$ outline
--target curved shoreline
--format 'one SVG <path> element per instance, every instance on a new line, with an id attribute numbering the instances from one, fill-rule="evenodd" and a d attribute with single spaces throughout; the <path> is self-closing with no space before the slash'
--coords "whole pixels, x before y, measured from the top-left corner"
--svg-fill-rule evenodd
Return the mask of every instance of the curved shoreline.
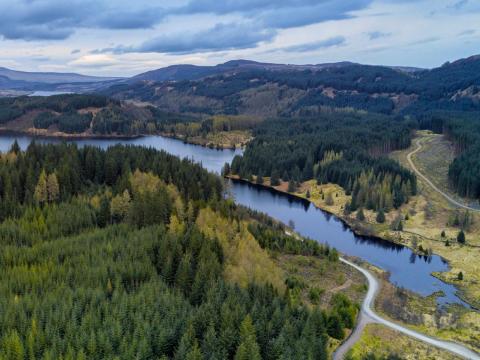
<path id="1" fill-rule="evenodd" d="M 333 216 L 343 224 L 344 226 L 349 228 L 357 237 L 365 239 L 368 238 L 373 239 L 392 248 L 407 248 L 418 255 L 425 256 L 421 254 L 407 244 L 400 243 L 393 240 L 384 238 L 378 235 L 364 233 L 360 227 L 360 229 L 346 219 L 331 211 L 318 205 L 312 201 L 299 195 L 291 193 L 281 190 L 269 185 L 255 183 L 245 179 L 230 175 L 226 175 L 225 178 L 269 191 L 300 201 L 306 205 L 312 205 L 317 209 L 329 215 Z M 435 273 L 431 273 L 430 275 L 436 278 L 440 281 L 444 283 L 455 287 L 456 291 L 455 295 L 464 303 L 467 308 L 473 311 L 480 311 L 478 307 L 473 305 L 466 299 L 464 297 L 460 289 L 457 288 L 456 284 L 445 281 Z M 451 271 L 451 268 L 449 260 L 438 254 L 432 254 L 438 257 L 447 264 L 448 268 L 445 272 Z"/>

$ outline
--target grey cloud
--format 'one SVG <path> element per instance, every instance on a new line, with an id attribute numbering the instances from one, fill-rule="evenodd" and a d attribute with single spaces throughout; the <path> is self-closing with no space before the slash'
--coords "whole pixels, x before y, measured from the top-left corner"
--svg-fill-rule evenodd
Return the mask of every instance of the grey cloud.
<path id="1" fill-rule="evenodd" d="M 472 35 L 476 33 L 476 30 L 474 29 L 468 29 L 466 30 L 465 30 L 459 33 L 457 36 L 465 36 Z"/>
<path id="2" fill-rule="evenodd" d="M 346 39 L 342 36 L 338 36 L 323 40 L 291 46 L 280 49 L 280 50 L 288 52 L 308 52 L 331 47 L 345 45 Z"/>
<path id="3" fill-rule="evenodd" d="M 387 33 L 379 31 L 372 31 L 374 32 L 369 32 L 368 35 L 370 40 L 375 40 L 381 38 L 383 38 L 391 36 L 391 33 Z"/>
<path id="4" fill-rule="evenodd" d="M 138 46 L 119 46 L 115 48 L 108 48 L 95 51 L 95 53 L 113 52 L 118 53 L 141 52 L 174 53 L 179 54 L 193 52 L 221 51 L 225 50 L 251 48 L 255 47 L 261 42 L 271 41 L 276 36 L 276 31 L 271 29 L 264 29 L 251 24 L 234 24 L 219 24 L 209 29 L 201 31 L 178 34 L 167 34 L 149 40 Z"/>
<path id="5" fill-rule="evenodd" d="M 194 0 L 184 6 L 179 6 L 173 1 L 161 1 L 165 8 L 153 5 L 151 1 L 143 0 L 138 0 L 133 3 L 127 0 L 72 0 L 68 1 L 60 0 L 17 0 L 12 2 L 0 1 L 0 13 L 5 15 L 0 23 L 0 35 L 8 39 L 39 40 L 37 39 L 58 40 L 67 38 L 80 28 L 133 29 L 152 28 L 167 16 L 212 13 L 219 15 L 237 13 L 242 15 L 246 19 L 257 22 L 261 20 L 266 29 L 283 28 L 346 17 L 348 12 L 362 8 L 371 3 L 373 0 L 343 0 L 339 2 L 335 0 L 279 0 L 275 1 L 267 0 L 226 0 L 222 1 L 212 0 Z"/>
<path id="6" fill-rule="evenodd" d="M 460 10 L 465 7 L 468 4 L 468 0 L 459 0 L 450 7 L 456 10 Z"/>
<path id="7" fill-rule="evenodd" d="M 150 28 L 162 20 L 165 15 L 164 11 L 158 7 L 153 7 L 147 3 L 141 1 L 135 6 L 129 7 L 128 11 L 124 10 L 125 0 L 115 2 L 107 0 L 71 0 L 67 1 L 59 0 L 19 0 L 10 3 L 0 2 L 0 12 L 3 16 L 0 25 L 0 36 L 9 39 L 40 40 L 59 40 L 68 38 L 79 28 L 131 29 L 142 28 Z"/>
<path id="8" fill-rule="evenodd" d="M 373 1 L 369 0 L 342 0 L 341 2 L 332 0 L 324 0 L 312 6 L 285 7 L 267 11 L 260 15 L 260 18 L 266 26 L 277 28 L 286 28 L 297 27 L 333 20 L 339 20 L 351 17 L 350 13 L 357 10 L 360 10 L 368 6 Z"/>
<path id="9" fill-rule="evenodd" d="M 71 51 L 71 55 L 77 54 L 81 52 L 81 50 L 79 49 L 75 49 Z"/>
<path id="10" fill-rule="evenodd" d="M 440 38 L 438 37 L 431 37 L 427 38 L 412 42 L 407 45 L 420 45 L 435 42 L 440 40 Z"/>

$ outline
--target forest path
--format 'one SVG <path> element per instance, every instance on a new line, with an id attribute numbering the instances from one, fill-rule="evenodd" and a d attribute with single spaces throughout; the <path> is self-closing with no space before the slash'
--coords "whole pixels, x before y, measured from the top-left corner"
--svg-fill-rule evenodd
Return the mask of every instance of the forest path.
<path id="1" fill-rule="evenodd" d="M 421 173 L 415 165 L 412 159 L 412 156 L 422 150 L 422 139 L 417 139 L 416 142 L 417 148 L 410 152 L 407 156 L 407 160 L 409 164 L 412 169 L 416 174 L 418 176 L 424 180 L 430 187 L 444 197 L 448 202 L 457 207 L 477 212 L 480 212 L 480 209 L 473 208 L 459 202 L 441 190 L 434 184 L 423 174 Z"/>
<path id="2" fill-rule="evenodd" d="M 379 283 L 375 276 L 367 270 L 345 259 L 340 257 L 340 261 L 353 267 L 360 272 L 367 278 L 368 284 L 368 290 L 363 302 L 361 308 L 357 325 L 345 342 L 339 347 L 333 355 L 333 360 L 342 360 L 347 352 L 360 337 L 363 330 L 368 323 L 378 323 L 405 334 L 426 343 L 445 350 L 465 358 L 465 359 L 480 360 L 480 354 L 477 353 L 459 344 L 452 342 L 440 340 L 423 334 L 400 325 L 389 320 L 383 318 L 373 311 L 373 307 L 375 299 L 380 287 Z"/>

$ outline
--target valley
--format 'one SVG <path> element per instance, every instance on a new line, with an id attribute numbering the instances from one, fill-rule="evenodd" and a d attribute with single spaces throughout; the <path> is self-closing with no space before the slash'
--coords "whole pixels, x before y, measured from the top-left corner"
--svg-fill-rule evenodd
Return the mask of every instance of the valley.
<path id="1" fill-rule="evenodd" d="M 372 272 L 379 281 L 379 290 L 371 306 L 376 321 L 422 340 L 423 344 L 402 336 L 401 342 L 413 348 L 401 355 L 399 347 L 382 345 L 394 335 L 372 323 L 358 330 L 343 353 L 349 358 L 434 356 L 441 358 L 450 356 L 429 345 L 455 348 L 462 357 L 476 356 L 480 331 L 477 256 L 480 223 L 475 209 L 458 208 L 456 201 L 474 206 L 478 195 L 474 178 L 478 132 L 473 122 L 478 112 L 475 80 L 468 80 L 478 67 L 479 59 L 473 56 L 430 70 L 404 70 L 347 63 L 300 67 L 239 61 L 206 68 L 188 67 L 145 73 L 131 79 L 99 80 L 94 93 L 0 98 L 1 148 L 0 182 L 2 247 L 7 253 L 5 283 L 14 278 L 22 285 L 5 287 L 5 309 L 21 301 L 18 313 L 22 328 L 14 326 L 10 318 L 2 318 L 6 358 L 17 348 L 40 354 L 75 353 L 94 359 L 100 352 L 128 356 L 160 352 L 169 358 L 182 358 L 215 351 L 228 358 L 252 348 L 249 356 L 266 358 L 274 346 L 275 353 L 331 356 L 355 328 L 358 314 L 369 310 L 361 305 L 369 287 L 360 272 L 344 256 Z M 162 336 L 163 347 L 148 334 L 165 320 L 156 314 L 141 337 L 144 341 L 127 348 L 104 341 L 106 329 L 95 325 L 99 332 L 78 341 L 54 335 L 50 343 L 29 343 L 24 334 L 39 330 L 24 320 L 26 310 L 42 314 L 50 304 L 33 302 L 31 289 L 51 297 L 69 283 L 65 273 L 77 277 L 56 244 L 78 250 L 79 242 L 98 241 L 98 250 L 109 259 L 107 271 L 93 258 L 90 276 L 98 288 L 69 289 L 64 296 L 84 296 L 88 309 L 92 294 L 107 285 L 102 307 L 115 300 L 134 304 L 138 295 L 148 299 L 149 291 L 167 294 L 163 305 L 180 304 L 184 317 Z M 140 268 L 122 271 L 109 261 L 119 256 Z M 83 223 L 59 214 L 69 208 L 82 212 Z M 274 326 L 258 314 L 286 314 Z M 233 306 L 217 317 L 209 309 L 220 306 L 218 300 Z M 87 325 L 62 323 L 69 335 Z M 38 272 L 50 285 L 43 290 L 32 276 Z M 91 253 L 81 251 L 75 261 L 83 265 Z M 41 324 L 43 335 L 54 331 L 49 320 Z M 47 266 L 58 270 L 56 284 L 46 272 Z M 238 301 L 242 303 L 239 318 L 231 318 Z M 119 314 L 122 329 L 132 319 Z M 187 159 L 179 160 L 155 149 L 160 149 Z M 228 180 L 202 170 L 198 163 L 213 173 L 222 173 Z M 224 337 L 244 336 L 239 344 Z M 37 256 L 46 252 L 58 255 L 44 259 Z M 290 329 L 291 316 L 296 319 L 296 330 Z M 195 247 L 198 241 L 207 243 L 205 249 Z M 214 334 L 220 334 L 221 344 L 215 344 Z M 437 85 L 446 75 L 449 84 Z M 206 263 L 206 252 L 213 261 Z M 149 300 L 153 309 L 159 304 Z"/>

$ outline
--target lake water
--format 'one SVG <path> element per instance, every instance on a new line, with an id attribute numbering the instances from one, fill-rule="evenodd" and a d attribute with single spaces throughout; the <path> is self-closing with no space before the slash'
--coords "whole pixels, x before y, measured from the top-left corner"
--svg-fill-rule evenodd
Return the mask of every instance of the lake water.
<path id="1" fill-rule="evenodd" d="M 426 296 L 441 290 L 446 295 L 438 298 L 438 304 L 458 303 L 470 307 L 456 296 L 456 288 L 439 280 L 430 274 L 434 272 L 440 272 L 448 270 L 448 264 L 440 257 L 435 255 L 427 257 L 417 255 L 408 248 L 379 239 L 368 237 L 357 236 L 339 219 L 318 209 L 306 201 L 258 186 L 236 181 L 228 181 L 229 191 L 238 203 L 267 214 L 287 224 L 293 223 L 297 232 L 302 235 L 330 245 L 346 255 L 356 256 L 376 266 L 389 272 L 391 282 L 396 285 Z M 241 150 L 216 150 L 184 143 L 182 141 L 156 136 L 149 136 L 133 139 L 85 139 L 67 140 L 76 143 L 80 146 L 91 145 L 105 148 L 119 143 L 125 144 L 145 146 L 163 150 L 177 156 L 193 159 L 201 164 L 210 171 L 219 173 L 224 164 L 231 161 L 235 155 L 241 154 Z M 0 135 L 0 151 L 8 151 L 15 139 L 24 150 L 33 139 L 28 136 Z M 35 138 L 38 143 L 59 143 L 63 140 L 51 138 Z"/>
<path id="2" fill-rule="evenodd" d="M 70 94 L 73 92 L 61 91 L 35 91 L 32 93 L 28 95 L 31 96 L 49 96 L 66 94 Z"/>

